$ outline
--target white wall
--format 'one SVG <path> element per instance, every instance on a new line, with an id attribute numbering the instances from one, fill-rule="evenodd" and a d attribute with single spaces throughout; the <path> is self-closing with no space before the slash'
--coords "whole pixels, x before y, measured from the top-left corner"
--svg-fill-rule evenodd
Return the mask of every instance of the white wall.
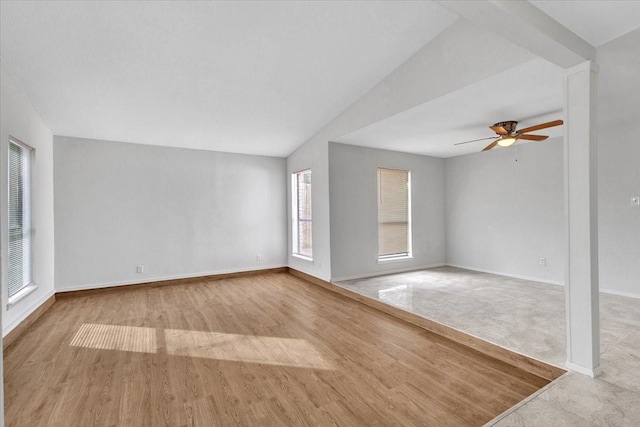
<path id="1" fill-rule="evenodd" d="M 288 249 L 288 265 L 293 268 L 328 281 L 331 277 L 330 221 L 329 216 L 329 187 L 328 164 L 328 145 L 327 141 L 314 140 L 306 143 L 287 158 L 287 197 Z M 292 201 L 291 174 L 306 169 L 312 169 L 312 226 L 313 260 L 311 261 L 297 257 L 292 254 Z"/>
<path id="2" fill-rule="evenodd" d="M 333 143 L 329 143 L 330 206 L 331 216 L 331 254 L 332 280 L 338 280 L 380 274 L 391 271 L 410 270 L 445 264 L 444 176 L 444 160 L 439 158 Z M 411 170 L 412 259 L 378 263 L 377 204 L 377 167 Z"/>
<path id="3" fill-rule="evenodd" d="M 597 62 L 600 66 L 599 76 L 598 117 L 598 176 L 599 198 L 599 264 L 601 289 L 640 297 L 640 207 L 631 207 L 630 197 L 640 194 L 640 30 L 636 30 L 597 48 Z"/>
<path id="4" fill-rule="evenodd" d="M 445 163 L 447 263 L 451 265 L 560 284 L 564 282 L 564 210 L 563 147 L 561 137 L 539 143 L 531 143 L 446 159 Z M 540 257 L 546 258 L 546 267 L 539 264 Z"/>
<path id="5" fill-rule="evenodd" d="M 55 136 L 54 141 L 54 159 L 56 230 L 56 290 L 70 290 L 174 278 L 286 266 L 286 233 L 285 159 L 71 138 Z M 144 264 L 144 274 L 135 273 L 137 264 Z"/>
<path id="6" fill-rule="evenodd" d="M 0 80 L 1 84 L 0 97 L 0 163 L 2 172 L 0 176 L 0 209 L 2 260 L 2 329 L 3 337 L 54 293 L 54 225 L 53 152 L 52 133 L 31 105 L 29 101 L 7 69 L 4 62 L 0 61 Z M 32 221 L 34 230 L 33 241 L 33 277 L 39 288 L 7 310 L 8 256 L 7 224 L 8 152 L 9 135 L 35 148 L 32 167 Z"/>
<path id="7" fill-rule="evenodd" d="M 0 59 L 0 228 L 0 253 L 2 260 L 0 267 L 0 303 L 1 307 L 0 326 L 3 338 L 54 293 L 54 231 L 53 208 L 53 170 L 52 133 L 33 108 L 2 60 Z M 36 149 L 33 159 L 32 180 L 32 222 L 34 230 L 33 241 L 33 277 L 38 286 L 36 290 L 7 310 L 8 280 L 8 241 L 7 237 L 8 223 L 8 193 L 8 143 L 10 135 L 29 145 Z M 3 386 L 0 382 L 0 426 L 4 425 L 4 405 Z M 0 351 L 0 379 L 3 375 L 2 355 Z"/>

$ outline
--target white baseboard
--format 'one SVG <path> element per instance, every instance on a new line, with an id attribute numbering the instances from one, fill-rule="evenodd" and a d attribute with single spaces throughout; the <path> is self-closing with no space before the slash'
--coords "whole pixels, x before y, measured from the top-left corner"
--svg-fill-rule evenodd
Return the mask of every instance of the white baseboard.
<path id="1" fill-rule="evenodd" d="M 191 274 L 170 276 L 147 278 L 149 277 L 141 277 L 136 280 L 112 282 L 107 282 L 61 288 L 54 289 L 59 292 L 82 290 L 87 290 L 104 288 L 120 286 L 133 285 L 144 283 L 161 282 L 159 281 L 186 279 L 193 278 L 226 274 L 240 273 L 278 268 L 284 268 L 288 266 L 281 264 L 276 265 L 263 265 L 256 267 L 240 269 L 220 270 L 209 272 L 203 272 Z"/>
<path id="2" fill-rule="evenodd" d="M 532 281 L 554 285 L 559 286 L 564 286 L 564 283 L 560 281 L 556 281 L 540 278 L 522 275 L 508 273 L 490 270 L 482 269 L 471 267 L 454 264 L 447 263 L 446 265 L 451 267 L 474 271 L 479 272 L 497 275 L 518 279 Z"/>
<path id="3" fill-rule="evenodd" d="M 535 281 L 543 283 L 555 285 L 564 287 L 564 283 L 559 281 L 552 281 L 544 279 L 526 276 L 494 271 L 490 270 L 481 269 L 453 264 L 445 264 L 448 266 L 468 270 L 492 274 L 526 280 Z M 600 292 L 603 293 L 622 296 L 631 298 L 640 299 L 640 294 L 614 290 L 610 289 L 600 288 Z"/>
<path id="4" fill-rule="evenodd" d="M 564 287 L 564 282 L 560 281 L 555 281 L 541 278 L 502 272 L 448 263 L 435 264 L 401 269 L 390 270 L 379 272 L 375 272 L 359 275 L 347 276 L 336 278 L 332 278 L 330 282 L 336 282 L 361 279 L 391 274 L 414 271 L 444 266 L 491 274 L 525 280 L 532 281 Z M 599 292 L 603 293 L 627 297 L 636 299 L 640 299 L 640 294 L 609 289 L 601 288 Z M 317 277 L 326 280 L 325 278 Z"/>
<path id="5" fill-rule="evenodd" d="M 341 281 L 361 279 L 366 278 L 386 275 L 400 273 L 422 270 L 432 268 L 445 266 L 446 264 L 442 263 L 433 264 L 427 265 L 410 267 L 399 269 L 387 270 L 368 273 L 362 274 L 361 275 L 345 276 L 337 278 L 332 278 L 331 281 L 332 283 Z"/>
<path id="6" fill-rule="evenodd" d="M 640 294 L 632 293 L 621 291 L 600 288 L 600 292 L 603 293 L 621 296 L 638 299 L 640 299 Z"/>
<path id="7" fill-rule="evenodd" d="M 600 372 L 600 366 L 598 366 L 593 369 L 586 368 L 566 360 L 565 364 L 566 368 L 572 371 L 577 372 L 581 374 L 589 376 L 592 378 L 594 378 L 598 376 Z"/>
<path id="8" fill-rule="evenodd" d="M 7 325 L 4 325 L 2 332 L 2 336 L 4 337 L 11 332 L 11 331 L 28 317 L 43 304 L 50 298 L 55 294 L 55 290 L 52 289 L 44 295 L 25 310 L 22 314 Z"/>

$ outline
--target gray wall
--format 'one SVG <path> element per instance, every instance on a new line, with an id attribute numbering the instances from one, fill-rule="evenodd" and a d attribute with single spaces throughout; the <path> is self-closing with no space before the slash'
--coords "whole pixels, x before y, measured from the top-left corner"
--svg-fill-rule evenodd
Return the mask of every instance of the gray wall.
<path id="1" fill-rule="evenodd" d="M 54 141 L 55 222 L 57 252 L 55 281 L 57 290 L 68 290 L 182 277 L 282 266 L 286 265 L 286 236 L 285 159 L 171 148 L 61 137 L 55 136 Z M 136 273 L 137 264 L 146 266 L 143 274 Z"/>
<path id="2" fill-rule="evenodd" d="M 640 207 L 631 207 L 630 197 L 640 194 L 640 29 L 600 46 L 597 51 L 597 61 L 600 66 L 599 78 L 598 119 L 599 250 L 600 289 L 640 296 Z"/>
<path id="3" fill-rule="evenodd" d="M 2 330 L 4 336 L 49 298 L 54 294 L 54 221 L 53 150 L 52 133 L 34 109 L 1 60 L 0 79 L 1 83 L 0 96 L 0 161 L 2 172 L 0 176 L 0 223 L 2 265 Z M 32 223 L 34 231 L 32 247 L 33 277 L 39 288 L 7 310 L 6 306 L 8 275 L 7 276 L 8 244 L 6 233 L 7 225 L 8 176 L 6 171 L 9 135 L 35 148 L 32 166 Z"/>
<path id="4" fill-rule="evenodd" d="M 534 152 L 535 143 L 521 146 L 519 163 L 513 164 L 511 150 L 496 150 L 446 160 L 447 192 L 447 263 L 454 265 L 553 282 L 563 283 L 564 243 L 564 228 L 561 222 L 563 211 L 562 197 L 563 173 L 561 142 L 539 144 L 540 152 Z M 637 138 L 640 133 L 640 97 L 634 95 L 640 92 L 640 30 L 636 30 L 597 48 L 598 78 L 598 140 L 599 278 L 601 290 L 640 298 L 640 207 L 631 207 L 630 198 L 640 194 L 640 145 Z M 547 268 L 537 265 L 539 257 L 547 257 Z M 537 164 L 522 167 L 529 158 L 537 158 Z M 508 177 L 518 179 L 505 182 Z M 556 194 L 549 192 L 554 187 Z"/>
<path id="5" fill-rule="evenodd" d="M 312 168 L 313 238 L 314 261 L 304 260 L 291 255 L 289 250 L 289 266 L 326 280 L 337 277 L 332 271 L 332 259 L 331 248 L 337 247 L 330 242 L 332 224 L 330 220 L 328 141 L 333 141 L 348 133 L 483 79 L 534 58 L 533 54 L 488 30 L 468 25 L 464 20 L 459 19 L 390 74 L 321 129 L 287 158 L 287 169 L 289 173 L 308 168 Z M 464 52 L 487 52 L 470 67 Z M 291 243 L 291 201 L 288 186 L 288 239 Z M 492 54 L 496 51 L 509 51 L 509 55 L 500 61 L 495 61 Z M 447 64 L 447 67 L 434 67 L 433 64 Z"/>
<path id="6" fill-rule="evenodd" d="M 444 160 L 436 158 L 329 142 L 329 170 L 331 226 L 331 255 L 332 279 L 336 280 L 378 274 L 386 272 L 407 270 L 443 264 L 445 260 L 444 178 Z M 411 184 L 413 259 L 378 263 L 377 216 L 377 167 L 411 170 Z"/>
<path id="7" fill-rule="evenodd" d="M 561 137 L 540 143 L 519 144 L 506 149 L 499 149 L 446 159 L 445 164 L 446 197 L 447 263 L 455 266 L 560 284 L 564 282 L 564 208 L 563 147 Z M 546 267 L 539 264 L 540 257 L 546 258 Z"/>

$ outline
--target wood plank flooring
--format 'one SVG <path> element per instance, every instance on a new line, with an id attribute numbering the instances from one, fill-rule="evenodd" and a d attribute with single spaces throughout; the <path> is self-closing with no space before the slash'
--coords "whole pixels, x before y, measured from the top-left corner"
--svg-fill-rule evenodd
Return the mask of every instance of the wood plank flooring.
<path id="1" fill-rule="evenodd" d="M 548 383 L 548 381 L 351 300 L 318 287 L 284 272 L 229 279 L 60 299 L 4 352 L 5 418 L 6 426 L 148 426 L 277 425 L 400 426 L 423 425 L 480 426 Z"/>

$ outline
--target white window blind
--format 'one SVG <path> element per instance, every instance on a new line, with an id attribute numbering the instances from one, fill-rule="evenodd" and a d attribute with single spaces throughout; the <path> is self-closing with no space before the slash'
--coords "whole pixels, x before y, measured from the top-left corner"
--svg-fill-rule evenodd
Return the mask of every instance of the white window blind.
<path id="1" fill-rule="evenodd" d="M 312 209 L 311 186 L 311 170 L 306 170 L 293 174 L 293 228 L 293 253 L 311 258 L 312 256 Z"/>
<path id="2" fill-rule="evenodd" d="M 382 259 L 409 256 L 411 251 L 410 226 L 410 172 L 406 170 L 399 170 L 379 168 L 378 173 L 378 258 Z"/>
<path id="3" fill-rule="evenodd" d="M 31 253 L 32 241 L 31 218 L 31 148 L 14 140 L 10 139 L 9 148 L 9 211 L 8 215 L 9 241 L 8 255 L 9 273 L 8 296 L 10 298 L 32 283 L 32 261 Z"/>

